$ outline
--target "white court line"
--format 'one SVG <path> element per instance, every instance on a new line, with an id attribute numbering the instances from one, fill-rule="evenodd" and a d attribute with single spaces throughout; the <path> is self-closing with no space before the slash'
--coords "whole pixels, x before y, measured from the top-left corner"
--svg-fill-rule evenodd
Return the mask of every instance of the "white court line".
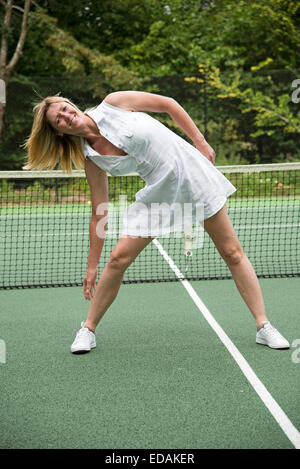
<path id="1" fill-rule="evenodd" d="M 54 237 L 73 236 L 71 237 L 78 236 L 84 236 L 89 235 L 89 231 L 83 232 L 78 232 L 75 230 L 72 232 L 49 233 L 48 232 L 40 233 L 31 233 L 30 229 L 29 227 L 28 233 L 23 234 L 22 232 L 18 231 L 13 232 L 9 233 L 5 232 L 2 234 L 0 230 L 0 237 L 5 239 L 10 238 L 10 239 L 15 238 L 35 238 Z M 262 230 L 272 229 L 295 228 L 299 228 L 300 224 L 276 224 L 272 225 L 249 225 L 239 226 L 235 227 L 235 231 L 241 231 L 239 230 L 249 231 L 257 229 Z M 116 236 L 119 232 L 115 232 L 111 235 Z M 33 225 L 34 230 L 36 231 L 36 225 Z"/>
<path id="2" fill-rule="evenodd" d="M 211 314 L 188 281 L 183 279 L 185 278 L 176 265 L 163 248 L 161 244 L 155 239 L 153 241 L 157 248 L 169 265 L 175 274 L 181 281 L 183 285 L 202 314 L 236 362 L 247 379 L 267 408 L 279 425 L 287 437 L 296 449 L 300 449 L 300 434 L 296 427 L 292 423 L 284 412 L 257 376 L 246 360 Z"/>
<path id="3" fill-rule="evenodd" d="M 74 236 L 89 236 L 89 232 L 79 232 L 76 231 L 72 232 L 50 233 L 37 233 L 39 234 L 34 233 L 22 234 L 18 233 L 12 234 L 9 236 L 6 234 L 0 235 L 0 239 L 5 239 L 6 241 L 8 237 L 11 239 L 24 239 L 29 238 L 27 239 L 39 238 L 43 239 L 47 237 L 52 238 L 66 237 L 71 236 L 74 240 Z"/>
<path id="4" fill-rule="evenodd" d="M 300 206 L 300 204 L 298 203 L 294 205 L 288 204 L 279 204 L 271 206 L 267 206 L 243 207 L 230 207 L 228 204 L 227 208 L 229 213 L 232 212 L 238 212 L 242 211 L 249 212 L 247 211 L 260 212 L 258 211 L 264 212 L 277 211 L 281 211 L 284 209 L 292 211 L 295 211 L 295 209 L 299 210 Z"/>
<path id="5" fill-rule="evenodd" d="M 91 217 L 91 210 L 89 206 L 86 211 L 76 213 L 72 212 L 45 213 L 44 212 L 38 213 L 29 213 L 5 214 L 5 208 L 3 208 L 4 214 L 0 213 L 0 219 L 5 219 L 38 218 L 75 218 L 79 216 L 87 217 Z M 248 213 L 252 211 L 256 213 L 259 212 L 267 213 L 272 211 L 279 212 L 285 211 L 284 212 L 286 215 L 288 211 L 295 212 L 295 209 L 300 210 L 300 203 L 296 205 L 285 204 L 270 206 L 263 206 L 259 205 L 254 207 L 233 207 L 227 206 L 229 214 L 236 212 L 242 212 L 244 211 Z"/>
<path id="6" fill-rule="evenodd" d="M 262 224 L 264 225 L 250 225 L 252 224 L 239 226 L 234 227 L 235 231 L 242 230 L 262 229 L 270 229 L 279 228 L 277 229 L 286 228 L 299 228 L 300 226 L 300 224 L 284 224 L 280 223 L 278 224 L 268 225 Z"/>
<path id="7" fill-rule="evenodd" d="M 91 213 L 90 209 L 86 212 L 70 212 L 48 213 L 30 213 L 4 214 L 0 213 L 0 218 L 5 220 L 10 219 L 14 219 L 18 220 L 23 219 L 33 219 L 37 218 L 41 219 L 46 218 L 61 218 L 63 219 L 67 218 L 71 218 L 75 219 L 79 217 L 90 217 Z M 264 214 L 268 214 L 268 212 L 273 211 L 281 213 L 282 211 L 287 217 L 289 211 L 294 214 L 295 210 L 295 206 L 292 207 L 287 205 L 288 206 L 284 206 L 264 207 L 251 208 L 251 207 L 232 208 L 228 207 L 228 211 L 231 216 L 235 212 L 239 213 L 244 211 L 248 213 L 253 210 L 256 213 L 261 211 Z M 298 205 L 297 207 L 297 213 L 298 211 Z M 299 208 L 300 210 L 300 203 Z"/>
<path id="8" fill-rule="evenodd" d="M 90 218 L 91 214 L 90 212 L 86 213 L 70 213 L 66 212 L 68 213 L 62 213 L 54 214 L 56 213 L 49 214 L 45 213 L 37 214 L 31 213 L 33 214 L 14 214 L 0 215 L 0 219 L 9 220 L 7 219 L 14 220 L 33 219 L 37 218 L 40 219 L 47 218 L 45 219 L 52 218 L 63 219 L 67 218 L 71 218 L 75 220 L 79 217 Z"/>

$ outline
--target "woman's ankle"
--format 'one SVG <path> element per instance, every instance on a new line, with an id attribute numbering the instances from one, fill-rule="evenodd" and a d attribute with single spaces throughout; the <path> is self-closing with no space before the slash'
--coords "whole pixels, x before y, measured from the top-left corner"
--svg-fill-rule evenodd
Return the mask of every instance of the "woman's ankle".
<path id="1" fill-rule="evenodd" d="M 264 328 L 264 324 L 268 322 L 269 322 L 267 318 L 265 316 L 265 318 L 260 320 L 256 320 L 257 330 L 260 330 L 263 326 Z"/>
<path id="2" fill-rule="evenodd" d="M 90 332 L 95 333 L 96 326 L 95 326 L 91 324 L 87 321 L 85 322 L 83 327 L 88 328 Z"/>

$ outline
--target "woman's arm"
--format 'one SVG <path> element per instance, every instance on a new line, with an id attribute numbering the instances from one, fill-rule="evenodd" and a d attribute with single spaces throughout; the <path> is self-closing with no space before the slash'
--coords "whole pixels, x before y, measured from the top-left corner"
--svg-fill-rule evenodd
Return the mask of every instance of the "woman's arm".
<path id="1" fill-rule="evenodd" d="M 168 113 L 173 120 L 186 134 L 193 142 L 197 149 L 214 164 L 215 158 L 215 153 L 211 146 L 206 141 L 204 137 L 191 118 L 185 110 L 181 107 L 177 101 L 172 98 L 151 93 L 132 91 L 119 91 L 121 92 L 110 93 L 105 99 L 105 101 L 112 105 L 131 111 L 139 111 L 162 112 Z"/>
<path id="2" fill-rule="evenodd" d="M 100 234 L 98 222 L 103 227 L 107 225 L 108 187 L 108 180 L 106 172 L 97 167 L 92 161 L 87 158 L 85 164 L 85 170 L 91 193 L 91 198 L 92 212 L 89 227 L 90 246 L 89 250 L 87 271 L 83 283 L 83 293 L 86 299 L 90 300 L 93 295 L 96 285 L 96 281 L 98 270 L 98 265 L 105 239 L 105 233 L 102 229 Z"/>

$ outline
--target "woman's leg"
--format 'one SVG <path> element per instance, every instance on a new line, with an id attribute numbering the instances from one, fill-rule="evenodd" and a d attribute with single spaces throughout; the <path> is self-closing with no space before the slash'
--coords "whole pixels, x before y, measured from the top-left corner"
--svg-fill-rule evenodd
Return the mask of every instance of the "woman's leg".
<path id="1" fill-rule="evenodd" d="M 258 328 L 262 327 L 262 322 L 267 320 L 263 297 L 258 280 L 252 265 L 243 250 L 229 218 L 225 204 L 222 209 L 204 222 L 204 227 L 216 246 L 220 254 L 227 264 L 232 274 L 232 276 L 241 295 L 254 317 L 256 321 Z"/>
<path id="2" fill-rule="evenodd" d="M 152 238 L 127 237 L 121 237 L 113 250 L 107 263 L 102 272 L 95 290 L 94 296 L 89 309 L 87 319 L 85 322 L 84 326 L 94 332 L 97 325 L 102 317 L 116 297 L 122 282 L 123 277 L 126 270 L 129 266 L 146 246 L 154 239 Z"/>

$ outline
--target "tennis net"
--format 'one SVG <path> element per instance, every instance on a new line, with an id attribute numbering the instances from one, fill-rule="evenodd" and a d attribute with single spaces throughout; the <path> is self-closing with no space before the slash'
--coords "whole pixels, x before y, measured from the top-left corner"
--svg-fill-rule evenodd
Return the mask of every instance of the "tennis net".
<path id="1" fill-rule="evenodd" d="M 91 212 L 90 191 L 84 172 L 74 171 L 70 177 L 60 171 L 1 171 L 0 176 L 0 289 L 81 285 L 86 271 L 89 248 L 89 223 Z M 237 187 L 237 191 L 227 201 L 227 207 L 232 223 L 245 251 L 252 263 L 258 277 L 290 277 L 300 276 L 300 163 L 235 166 L 217 167 Z M 193 280 L 231 278 L 231 273 L 208 235 L 198 228 L 192 232 L 192 239 L 188 238 L 189 233 L 179 237 L 178 233 L 157 239 L 186 279 Z M 120 214 L 121 201 L 126 197 L 128 205 L 134 201 L 136 192 L 144 186 L 144 182 L 136 173 L 124 176 L 109 177 L 109 208 L 108 229 L 99 265 L 100 274 L 119 238 Z M 161 254 L 155 243 L 150 243 L 126 271 L 123 283 L 165 281 L 172 281 L 178 279 Z"/>

